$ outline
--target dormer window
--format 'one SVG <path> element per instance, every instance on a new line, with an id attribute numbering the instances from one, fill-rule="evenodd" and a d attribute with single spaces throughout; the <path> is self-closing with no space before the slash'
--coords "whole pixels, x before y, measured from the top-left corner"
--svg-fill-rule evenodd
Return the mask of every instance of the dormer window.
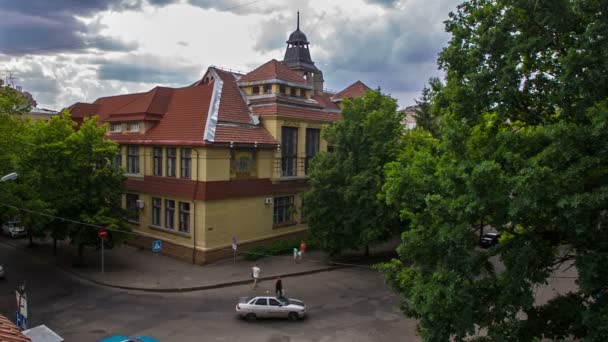
<path id="1" fill-rule="evenodd" d="M 258 95 L 260 92 L 259 86 L 255 86 L 252 88 L 252 92 L 254 95 Z"/>
<path id="2" fill-rule="evenodd" d="M 280 94 L 286 94 L 286 87 L 283 85 L 279 85 L 279 90 Z"/>
<path id="3" fill-rule="evenodd" d="M 138 133 L 139 131 L 139 122 L 131 122 L 129 123 L 128 124 L 128 132 L 133 133 Z"/>
<path id="4" fill-rule="evenodd" d="M 111 123 L 110 126 L 110 132 L 113 133 L 120 133 L 122 130 L 122 124 L 120 123 Z"/>
<path id="5" fill-rule="evenodd" d="M 265 86 L 264 84 L 264 94 L 270 94 L 271 92 L 271 86 L 270 84 L 266 84 Z"/>
<path id="6" fill-rule="evenodd" d="M 296 92 L 296 88 L 291 87 L 290 90 L 290 96 L 295 97 L 297 96 Z"/>

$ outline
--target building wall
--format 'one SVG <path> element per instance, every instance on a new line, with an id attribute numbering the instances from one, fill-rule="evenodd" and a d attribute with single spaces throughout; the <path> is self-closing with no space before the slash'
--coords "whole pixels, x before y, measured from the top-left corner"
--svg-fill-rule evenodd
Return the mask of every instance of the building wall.
<path id="1" fill-rule="evenodd" d="M 245 244 L 306 230 L 308 226 L 300 223 L 278 228 L 273 227 L 273 204 L 265 204 L 265 196 L 251 198 L 211 201 L 205 202 L 205 229 L 206 241 L 205 250 L 226 249 L 230 248 L 232 236 L 236 236 L 238 241 Z"/>
<path id="2" fill-rule="evenodd" d="M 160 239 L 164 241 L 163 253 L 187 260 L 194 259 L 198 263 L 203 263 L 230 253 L 232 235 L 236 236 L 241 249 L 277 239 L 306 235 L 307 226 L 302 217 L 302 194 L 306 187 L 304 170 L 298 167 L 296 180 L 282 179 L 280 173 L 281 149 L 266 149 L 215 147 L 165 146 L 140 145 L 139 150 L 139 174 L 130 175 L 125 193 L 137 194 L 144 203 L 144 208 L 139 211 L 139 223 L 131 225 L 142 236 L 133 243 L 145 248 L 151 248 L 151 240 Z M 279 115 L 262 117 L 262 124 L 276 140 L 281 142 L 281 129 L 285 126 L 298 128 L 298 158 L 306 158 L 306 128 L 321 129 L 326 122 L 310 120 L 298 120 L 283 117 Z M 293 220 L 276 225 L 273 220 L 275 197 L 293 196 L 294 207 Z M 190 203 L 190 229 L 189 233 L 179 232 L 179 202 Z M 253 157 L 255 169 L 250 172 L 235 171 L 236 158 L 231 171 L 231 157 L 240 158 L 249 154 Z M 181 155 L 184 148 L 191 148 L 191 177 L 185 181 L 181 179 Z M 171 230 L 164 228 L 167 199 L 175 201 L 175 228 Z M 169 147 L 176 148 L 176 177 L 167 177 L 167 151 Z M 152 225 L 152 197 L 161 198 L 161 226 Z M 162 147 L 162 176 L 154 176 L 153 154 L 154 147 Z M 121 165 L 127 169 L 127 146 L 121 146 Z M 320 151 L 327 151 L 327 142 L 320 138 Z M 123 198 L 123 206 L 126 207 L 126 194 Z"/>

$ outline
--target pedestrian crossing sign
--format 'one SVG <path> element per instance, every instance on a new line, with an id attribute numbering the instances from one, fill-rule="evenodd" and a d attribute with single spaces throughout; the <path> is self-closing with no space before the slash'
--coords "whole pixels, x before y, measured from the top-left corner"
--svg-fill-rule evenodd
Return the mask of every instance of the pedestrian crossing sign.
<path id="1" fill-rule="evenodd" d="M 154 252 L 160 252 L 162 249 L 162 241 L 160 240 L 155 240 L 153 241 L 152 250 Z"/>

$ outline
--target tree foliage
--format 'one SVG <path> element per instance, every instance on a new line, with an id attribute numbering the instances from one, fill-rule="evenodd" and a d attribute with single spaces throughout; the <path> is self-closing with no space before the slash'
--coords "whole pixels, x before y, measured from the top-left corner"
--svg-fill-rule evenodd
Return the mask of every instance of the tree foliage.
<path id="1" fill-rule="evenodd" d="M 2 220 L 20 217 L 31 238 L 50 235 L 54 240 L 68 240 L 78 248 L 81 256 L 85 246 L 98 246 L 97 229 L 74 222 L 83 222 L 120 231 L 129 229 L 124 220 L 125 214 L 121 206 L 122 183 L 124 179 L 123 172 L 111 162 L 118 151 L 118 145 L 104 138 L 106 127 L 99 125 L 97 118 L 87 119 L 78 128 L 67 111 L 47 121 L 32 122 L 23 115 L 29 112 L 28 102 L 19 92 L 8 87 L 0 87 L 0 173 L 18 172 L 18 180 L 3 183 L 0 198 L 3 204 L 0 213 Z M 111 239 L 112 246 L 127 238 L 125 234 L 113 233 Z"/>
<path id="2" fill-rule="evenodd" d="M 57 117 L 53 117 L 49 122 L 39 122 L 32 126 L 30 131 L 32 147 L 27 155 L 21 161 L 21 167 L 35 193 L 35 199 L 43 201 L 55 216 L 75 221 L 104 226 L 112 229 L 123 230 L 128 229 L 123 219 L 125 214 L 121 208 L 121 187 L 124 177 L 121 170 L 110 162 L 118 151 L 118 145 L 104 138 L 106 129 L 98 124 L 97 118 L 86 119 L 78 130 L 67 111 Z M 54 239 L 69 239 L 72 244 L 79 247 L 80 254 L 85 246 L 96 246 L 99 242 L 96 229 L 79 224 L 53 218 L 47 225 L 47 230 Z M 113 234 L 113 243 L 125 239 L 125 235 Z"/>
<path id="3" fill-rule="evenodd" d="M 442 87 L 440 80 L 436 78 L 430 78 L 428 86 L 424 86 L 421 92 L 421 97 L 417 100 L 415 100 L 416 104 L 415 113 L 415 118 L 417 126 L 429 132 L 434 136 L 438 136 L 439 132 L 439 115 L 437 106 L 432 105 L 438 101 L 433 100 Z"/>
<path id="4" fill-rule="evenodd" d="M 402 296 L 404 313 L 419 319 L 420 334 L 427 341 L 461 340 L 474 335 L 478 340 L 528 341 L 574 337 L 589 341 L 608 341 L 608 274 L 603 269 L 608 261 L 608 167 L 608 41 L 608 9 L 605 1 L 564 0 L 548 1 L 515 0 L 477 0 L 463 3 L 445 24 L 453 38 L 440 55 L 439 63 L 446 73 L 446 84 L 438 95 L 443 102 L 440 140 L 413 131 L 406 136 L 406 146 L 396 161 L 387 165 L 385 192 L 387 203 L 400 207 L 402 217 L 411 223 L 398 250 L 400 258 L 381 267 L 389 282 Z M 577 291 L 557 297 L 545 304 L 535 302 L 534 286 L 546 284 L 557 268 L 573 261 L 578 273 Z M 488 223 L 506 236 L 501 243 L 487 251 L 477 248 L 477 230 Z M 504 265 L 504 270 L 497 272 L 497 263 Z"/>
<path id="5" fill-rule="evenodd" d="M 321 249 L 336 254 L 349 249 L 358 249 L 382 242 L 395 235 L 401 224 L 397 213 L 394 208 L 389 208 L 379 196 L 384 182 L 383 165 L 395 159 L 403 130 L 401 122 L 403 115 L 397 111 L 397 105 L 395 100 L 376 91 L 369 91 L 362 97 L 344 101 L 341 120 L 326 128 L 323 132 L 324 138 L 337 147 L 334 153 L 322 153 L 316 156 L 312 164 L 309 181 L 311 188 L 304 196 L 304 200 L 311 237 Z"/>

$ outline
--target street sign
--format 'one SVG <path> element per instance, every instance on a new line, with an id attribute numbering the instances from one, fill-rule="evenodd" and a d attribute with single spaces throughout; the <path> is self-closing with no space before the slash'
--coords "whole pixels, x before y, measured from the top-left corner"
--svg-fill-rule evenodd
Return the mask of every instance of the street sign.
<path id="1" fill-rule="evenodd" d="M 162 241 L 160 240 L 154 240 L 152 246 L 152 251 L 155 252 L 161 252 L 162 248 Z"/>
<path id="2" fill-rule="evenodd" d="M 23 330 L 27 329 L 27 317 L 23 316 L 20 312 L 16 312 L 16 323 L 17 327 Z"/>
<path id="3" fill-rule="evenodd" d="M 108 234 L 107 230 L 106 230 L 102 228 L 101 227 L 98 231 L 98 236 L 103 239 L 107 238 Z"/>

